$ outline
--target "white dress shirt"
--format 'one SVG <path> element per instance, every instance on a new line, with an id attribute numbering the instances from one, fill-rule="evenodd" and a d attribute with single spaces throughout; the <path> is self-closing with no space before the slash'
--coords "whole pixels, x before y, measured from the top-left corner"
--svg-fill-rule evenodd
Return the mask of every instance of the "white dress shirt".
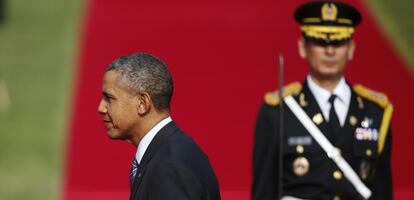
<path id="1" fill-rule="evenodd" d="M 325 119 L 329 122 L 329 113 L 331 106 L 328 100 L 332 94 L 335 94 L 337 97 L 334 102 L 334 108 L 338 117 L 341 126 L 343 127 L 345 123 L 347 114 L 348 112 L 351 99 L 351 90 L 349 86 L 345 80 L 343 76 L 338 84 L 332 92 L 321 87 L 315 83 L 310 75 L 308 75 L 307 80 L 308 85 L 310 90 L 315 98 L 320 108 Z"/>
<path id="2" fill-rule="evenodd" d="M 138 145 L 137 151 L 135 157 L 138 162 L 139 165 L 140 163 L 142 158 L 149 145 L 153 139 L 159 131 L 161 129 L 170 122 L 172 121 L 171 117 L 167 117 L 154 126 L 141 140 Z"/>

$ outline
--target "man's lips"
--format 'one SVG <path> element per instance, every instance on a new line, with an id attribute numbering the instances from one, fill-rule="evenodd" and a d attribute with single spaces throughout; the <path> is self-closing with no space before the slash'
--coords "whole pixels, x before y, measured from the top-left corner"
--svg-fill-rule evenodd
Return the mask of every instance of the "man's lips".
<path id="1" fill-rule="evenodd" d="M 322 62 L 329 67 L 335 66 L 334 65 L 338 62 L 331 60 L 333 61 L 329 60 L 326 60 Z"/>
<path id="2" fill-rule="evenodd" d="M 104 126 L 108 129 L 110 129 L 113 125 L 112 126 L 112 121 L 108 120 L 103 120 Z"/>
<path id="3" fill-rule="evenodd" d="M 103 123 L 106 125 L 112 124 L 112 121 L 108 119 L 103 119 Z"/>

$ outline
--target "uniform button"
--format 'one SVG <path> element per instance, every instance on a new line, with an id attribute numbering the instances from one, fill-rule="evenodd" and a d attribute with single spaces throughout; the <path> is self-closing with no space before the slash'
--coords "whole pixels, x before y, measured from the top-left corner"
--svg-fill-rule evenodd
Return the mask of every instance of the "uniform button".
<path id="1" fill-rule="evenodd" d="M 334 196 L 332 200 L 340 200 L 340 197 L 338 196 Z"/>
<path id="2" fill-rule="evenodd" d="M 337 170 L 333 172 L 333 175 L 334 179 L 339 180 L 343 179 L 342 178 L 342 173 L 338 170 Z"/>
<path id="3" fill-rule="evenodd" d="M 304 152 L 304 147 L 301 145 L 297 145 L 296 148 L 296 152 L 300 154 Z"/>
<path id="4" fill-rule="evenodd" d="M 365 154 L 366 152 L 366 156 L 370 157 L 372 154 L 372 150 L 370 149 L 366 149 Z"/>

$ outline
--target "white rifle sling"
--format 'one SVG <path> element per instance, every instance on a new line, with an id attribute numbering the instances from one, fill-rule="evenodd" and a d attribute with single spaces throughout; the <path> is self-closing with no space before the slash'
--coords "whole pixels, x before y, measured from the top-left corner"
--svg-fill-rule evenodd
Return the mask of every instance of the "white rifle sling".
<path id="1" fill-rule="evenodd" d="M 341 171 L 342 171 L 344 175 L 350 182 L 360 194 L 360 195 L 366 199 L 370 197 L 372 193 L 368 187 L 363 183 L 356 173 L 346 161 L 340 154 L 338 149 L 334 147 L 307 115 L 294 99 L 292 96 L 288 96 L 283 99 L 286 104 L 298 119 L 304 126 L 315 140 L 322 148 L 326 152 L 327 156 L 333 160 Z"/>

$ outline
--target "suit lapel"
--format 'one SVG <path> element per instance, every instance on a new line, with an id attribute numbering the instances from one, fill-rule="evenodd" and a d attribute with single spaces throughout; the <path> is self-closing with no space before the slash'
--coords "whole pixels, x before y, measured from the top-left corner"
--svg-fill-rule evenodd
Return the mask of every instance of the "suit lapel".
<path id="1" fill-rule="evenodd" d="M 151 160 L 158 151 L 159 149 L 167 138 L 177 130 L 178 128 L 173 121 L 172 121 L 162 128 L 156 135 L 151 142 L 144 154 L 140 163 L 140 167 L 138 173 L 135 177 L 134 183 L 131 191 L 130 198 L 131 199 L 135 199 L 135 196 L 138 195 L 138 190 L 139 188 L 146 171 L 148 165 Z"/>

